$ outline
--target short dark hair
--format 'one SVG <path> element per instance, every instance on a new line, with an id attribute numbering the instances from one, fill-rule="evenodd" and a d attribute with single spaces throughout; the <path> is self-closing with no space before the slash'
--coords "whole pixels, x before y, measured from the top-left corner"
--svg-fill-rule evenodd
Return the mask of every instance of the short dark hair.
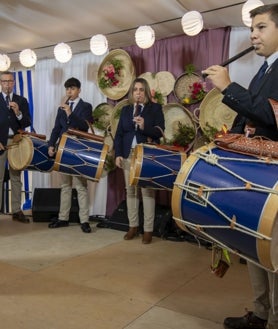
<path id="1" fill-rule="evenodd" d="M 250 18 L 253 18 L 258 15 L 265 14 L 269 14 L 271 20 L 275 23 L 276 27 L 278 27 L 278 4 L 268 4 L 270 5 L 266 5 L 260 6 L 250 11 Z"/>
<path id="2" fill-rule="evenodd" d="M 81 88 L 81 82 L 77 79 L 73 77 L 65 81 L 64 86 L 65 88 L 76 87 L 79 89 Z"/>

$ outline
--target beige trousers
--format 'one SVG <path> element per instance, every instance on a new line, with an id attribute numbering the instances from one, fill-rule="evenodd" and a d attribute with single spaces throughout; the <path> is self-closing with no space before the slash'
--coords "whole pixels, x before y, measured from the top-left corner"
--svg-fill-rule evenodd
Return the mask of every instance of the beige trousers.
<path id="1" fill-rule="evenodd" d="M 278 274 L 270 272 L 252 263 L 247 262 L 251 284 L 253 289 L 254 297 L 254 314 L 259 317 L 263 319 L 268 320 L 268 329 L 278 329 Z"/>
<path id="2" fill-rule="evenodd" d="M 139 227 L 139 190 L 141 189 L 136 186 L 131 186 L 129 183 L 130 170 L 131 158 L 131 153 L 128 159 L 124 159 L 123 165 L 126 191 L 127 213 L 129 221 L 129 227 Z M 144 221 L 144 232 L 153 232 L 154 225 L 155 209 L 155 190 L 147 188 L 141 188 L 142 199 L 143 203 Z"/>
<path id="3" fill-rule="evenodd" d="M 58 219 L 68 221 L 70 212 L 72 196 L 72 188 L 75 187 L 77 191 L 78 202 L 79 206 L 79 217 L 81 223 L 88 222 L 89 218 L 89 202 L 88 197 L 87 180 L 80 176 L 74 176 L 63 174 L 61 172 L 61 195 L 59 215 Z"/>
<path id="4" fill-rule="evenodd" d="M 22 188 L 21 175 L 21 171 L 15 170 L 14 170 L 10 167 L 9 166 L 9 171 L 11 187 L 11 209 L 12 213 L 15 213 L 21 210 L 21 198 Z M 4 152 L 4 153 L 0 155 L 0 209 L 2 205 L 3 189 L 3 184 L 5 169 L 7 158 L 7 151 Z M 8 141 L 7 146 L 8 144 L 12 143 L 12 139 L 8 139 Z"/>

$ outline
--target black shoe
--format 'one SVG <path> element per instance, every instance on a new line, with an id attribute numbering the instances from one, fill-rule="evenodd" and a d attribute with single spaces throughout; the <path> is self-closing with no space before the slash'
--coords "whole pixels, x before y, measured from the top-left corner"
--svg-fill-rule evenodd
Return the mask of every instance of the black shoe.
<path id="1" fill-rule="evenodd" d="M 24 223 L 30 223 L 29 217 L 28 219 L 21 210 L 17 212 L 12 214 L 12 218 L 14 221 L 18 221 Z"/>
<path id="2" fill-rule="evenodd" d="M 50 228 L 55 228 L 66 227 L 70 224 L 68 223 L 70 222 L 63 220 L 56 219 L 52 221 L 48 226 Z"/>
<path id="3" fill-rule="evenodd" d="M 265 329 L 267 324 L 267 320 L 264 320 L 254 315 L 253 312 L 248 312 L 245 316 L 241 317 L 229 317 L 224 320 L 224 327 L 227 329 Z"/>
<path id="4" fill-rule="evenodd" d="M 91 228 L 88 222 L 85 222 L 81 224 L 81 230 L 85 233 L 90 233 L 91 232 Z"/>

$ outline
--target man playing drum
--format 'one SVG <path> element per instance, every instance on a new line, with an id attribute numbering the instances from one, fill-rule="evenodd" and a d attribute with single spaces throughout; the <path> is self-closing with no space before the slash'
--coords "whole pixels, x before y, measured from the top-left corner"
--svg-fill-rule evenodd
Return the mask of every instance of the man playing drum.
<path id="1" fill-rule="evenodd" d="M 92 105 L 82 100 L 79 96 L 81 89 L 81 84 L 79 80 L 75 78 L 69 78 L 64 84 L 66 91 L 67 100 L 58 109 L 54 127 L 51 134 L 48 144 L 49 145 L 48 150 L 49 156 L 53 157 L 55 154 L 55 146 L 57 142 L 66 131 L 70 128 L 83 131 L 87 131 L 89 127 L 87 122 L 90 122 L 92 117 Z M 69 226 L 69 217 L 72 197 L 72 186 L 74 184 L 77 191 L 79 207 L 79 215 L 81 226 L 81 230 L 85 233 L 90 233 L 91 229 L 88 221 L 89 219 L 89 207 L 87 183 L 87 179 L 81 176 L 73 176 L 61 173 L 60 174 L 62 183 L 61 186 L 61 197 L 58 218 L 56 218 L 49 224 L 49 228 L 57 228 Z"/>
<path id="2" fill-rule="evenodd" d="M 256 53 L 265 58 L 264 72 L 256 75 L 251 82 L 248 90 L 236 83 L 231 81 L 227 70 L 225 67 L 214 65 L 203 71 L 217 88 L 221 91 L 224 96 L 222 101 L 231 108 L 238 113 L 231 132 L 238 133 L 254 136 L 264 136 L 274 141 L 278 141 L 278 133 L 277 124 L 274 111 L 269 101 L 271 99 L 278 102 L 278 90 L 277 86 L 278 80 L 278 4 L 257 7 L 249 13 L 252 19 L 251 32 L 251 41 Z M 248 312 L 244 317 L 230 317 L 225 319 L 224 324 L 225 328 L 238 329 L 248 328 L 259 329 L 263 328 L 278 329 L 278 275 L 248 261 L 248 266 L 249 274 L 254 293 L 254 312 Z"/>

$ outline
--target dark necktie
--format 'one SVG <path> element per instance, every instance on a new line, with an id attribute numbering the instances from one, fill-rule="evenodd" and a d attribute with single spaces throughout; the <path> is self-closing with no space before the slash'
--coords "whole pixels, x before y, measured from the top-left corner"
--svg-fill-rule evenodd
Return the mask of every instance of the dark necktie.
<path id="1" fill-rule="evenodd" d="M 268 65 L 267 61 L 265 61 L 254 78 L 251 86 L 250 86 L 252 90 L 256 90 L 258 87 L 268 67 Z"/>
<path id="2" fill-rule="evenodd" d="M 142 109 L 142 105 L 138 104 L 136 104 L 135 109 L 134 117 L 139 116 L 141 113 Z"/>
<path id="3" fill-rule="evenodd" d="M 10 108 L 10 96 L 8 95 L 6 95 L 6 103 L 8 108 Z"/>
<path id="4" fill-rule="evenodd" d="M 73 108 L 74 102 L 70 102 L 70 108 L 72 112 L 73 110 Z"/>

